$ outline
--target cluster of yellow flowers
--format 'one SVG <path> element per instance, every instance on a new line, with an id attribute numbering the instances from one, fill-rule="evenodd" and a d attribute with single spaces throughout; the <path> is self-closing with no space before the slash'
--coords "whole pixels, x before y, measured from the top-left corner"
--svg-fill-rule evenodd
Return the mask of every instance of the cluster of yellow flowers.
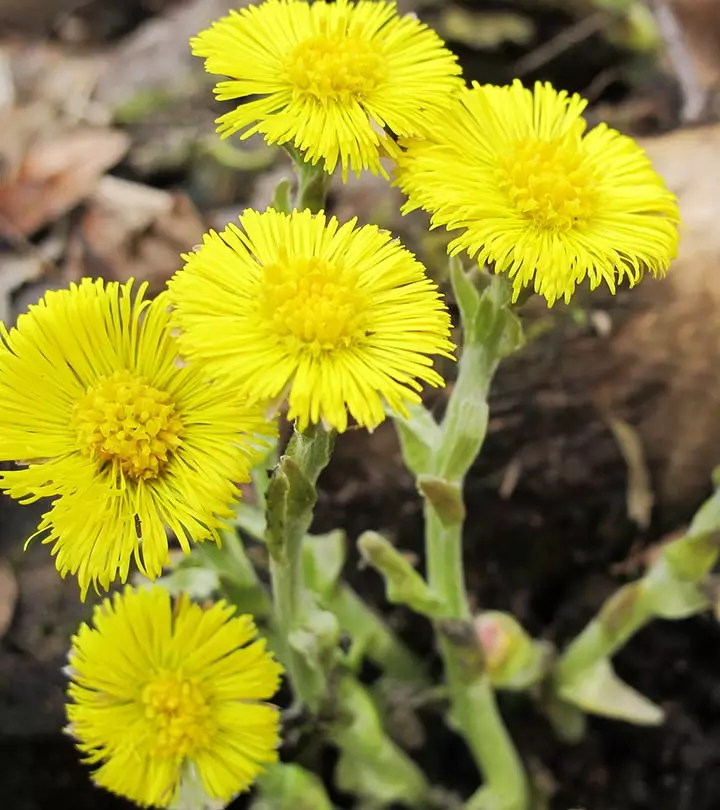
<path id="1" fill-rule="evenodd" d="M 168 529 L 186 552 L 192 541 L 216 540 L 275 427 L 272 415 L 284 400 L 299 429 L 318 422 L 343 432 L 350 417 L 368 429 L 419 400 L 422 384 L 443 385 L 431 357 L 453 355 L 449 315 L 437 288 L 415 257 L 385 231 L 301 210 L 289 213 L 247 211 L 221 233 L 210 232 L 157 299 L 146 300 L 145 287 L 86 279 L 66 290 L 50 292 L 9 330 L 0 324 L 0 459 L 23 465 L 0 475 L 3 490 L 26 503 L 48 497 L 49 506 L 36 533 L 52 546 L 60 573 L 76 575 L 82 592 L 127 580 L 131 561 L 152 581 L 168 563 Z M 529 284 L 550 302 L 568 298 L 586 277 L 593 287 L 665 272 L 677 248 L 677 204 L 635 142 L 602 125 L 585 134 L 582 100 L 550 88 L 464 86 L 456 58 L 414 15 L 399 16 L 393 2 L 268 0 L 223 18 L 191 41 L 194 54 L 205 58 L 208 71 L 230 77 L 216 86 L 219 100 L 239 99 L 238 107 L 217 120 L 222 135 L 261 133 L 269 143 L 290 144 L 312 165 L 386 174 L 381 158 L 395 165 L 395 182 L 408 195 L 406 209 L 424 208 L 434 225 L 462 230 L 450 244 L 512 278 L 516 295 Z M 228 801 L 277 756 L 278 710 L 264 703 L 277 689 L 281 669 L 256 636 L 252 620 L 221 602 L 206 610 L 181 598 L 174 607 L 165 590 L 155 587 L 126 590 L 101 604 L 73 640 L 70 661 L 70 729 L 93 764 L 97 783 L 150 807 L 175 803 L 185 778 L 198 779 L 209 798 Z"/>
<path id="2" fill-rule="evenodd" d="M 385 174 L 380 157 L 392 158 L 395 182 L 408 197 L 404 211 L 420 208 L 430 213 L 432 225 L 463 230 L 450 244 L 451 254 L 464 250 L 496 272 L 506 272 L 513 280 L 515 296 L 529 284 L 552 305 L 558 299 L 569 301 L 577 285 L 587 278 L 592 289 L 604 281 L 612 291 L 625 278 L 634 285 L 646 269 L 655 275 L 665 273 L 677 250 L 679 215 L 677 204 L 641 148 L 631 139 L 602 124 L 586 133 L 585 100 L 538 82 L 532 91 L 516 81 L 510 86 L 464 85 L 455 59 L 435 34 L 410 15 L 398 17 L 393 3 L 369 0 L 306 3 L 295 0 L 267 0 L 262 5 L 232 13 L 192 40 L 193 53 L 206 59 L 207 71 L 233 77 L 216 85 L 218 99 L 251 99 L 217 120 L 223 136 L 240 131 L 243 138 L 260 131 L 269 143 L 292 143 L 312 164 L 322 161 L 329 172 L 340 162 L 343 174 L 365 168 Z"/>

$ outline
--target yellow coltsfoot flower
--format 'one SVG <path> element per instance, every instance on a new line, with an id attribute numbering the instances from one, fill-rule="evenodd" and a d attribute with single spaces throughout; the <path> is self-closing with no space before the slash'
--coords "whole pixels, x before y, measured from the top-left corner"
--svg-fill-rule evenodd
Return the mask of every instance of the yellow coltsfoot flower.
<path id="1" fill-rule="evenodd" d="M 27 503 L 48 496 L 53 502 L 37 530 L 53 548 L 59 573 L 77 575 L 83 596 L 92 582 L 106 588 L 117 577 L 125 581 L 133 556 L 144 575 L 155 579 L 168 561 L 168 526 L 186 552 L 192 540 L 218 539 L 218 530 L 232 515 L 232 505 L 239 496 L 238 483 L 247 481 L 262 444 L 255 435 L 271 431 L 261 410 L 248 407 L 214 380 L 210 385 L 200 369 L 178 366 L 176 344 L 169 331 L 168 301 L 166 292 L 151 302 L 144 299 L 145 284 L 133 295 L 132 282 L 121 285 L 86 279 L 66 290 L 50 292 L 9 330 L 0 325 L 0 459 L 26 464 L 26 468 L 0 474 L 0 485 L 8 494 Z"/>
<path id="2" fill-rule="evenodd" d="M 447 107 L 449 98 L 462 87 L 456 57 L 444 47 L 438 35 L 412 15 L 398 16 L 394 3 L 371 0 L 326 2 L 322 0 L 269 0 L 231 13 L 191 40 L 193 54 L 205 58 L 207 72 L 231 77 L 215 87 L 218 100 L 241 100 L 240 106 L 218 119 L 218 130 L 224 136 L 241 131 L 243 139 L 259 131 L 272 144 L 292 143 L 313 165 L 321 160 L 329 173 L 340 163 L 345 178 L 349 168 L 358 174 L 363 168 L 382 173 L 380 158 L 384 144 L 390 144 L 382 128 L 398 135 L 421 135 L 425 130 L 427 110 Z"/>
<path id="3" fill-rule="evenodd" d="M 336 219 L 304 211 L 288 215 L 272 210 L 260 213 L 248 209 L 240 218 L 241 229 L 232 223 L 222 233 L 210 232 L 195 252 L 185 256 L 186 266 L 168 283 L 181 351 L 191 360 L 202 361 L 213 375 L 229 379 L 253 403 L 275 404 L 287 395 L 290 419 L 296 419 L 300 430 L 321 422 L 342 432 L 347 428 L 348 412 L 362 426 L 373 428 L 385 418 L 384 402 L 395 412 L 406 413 L 406 402 L 420 402 L 421 382 L 440 387 L 444 380 L 432 367 L 431 355 L 451 356 L 450 317 L 435 284 L 426 277 L 424 267 L 392 236 L 374 226 L 355 227 L 355 219 L 341 226 Z"/>
<path id="4" fill-rule="evenodd" d="M 409 196 L 403 212 L 421 208 L 431 213 L 431 225 L 464 230 L 449 243 L 451 255 L 463 251 L 512 278 L 515 298 L 529 284 L 552 305 L 558 299 L 569 301 L 578 284 L 588 278 L 592 289 L 604 281 L 613 293 L 625 278 L 633 286 L 647 270 L 656 276 L 664 273 L 677 252 L 679 215 L 676 197 L 668 191 L 644 152 L 632 139 L 602 124 L 587 132 L 582 113 L 588 103 L 579 96 L 556 91 L 548 84 L 536 83 L 534 90 L 525 89 L 517 80 L 510 86 L 474 85 L 460 93 L 451 112 L 435 118 L 432 134 L 425 140 L 406 140 L 397 171 L 397 184 Z"/>
<path id="5" fill-rule="evenodd" d="M 234 616 L 234 608 L 221 601 L 205 609 L 182 596 L 174 606 L 166 589 L 155 586 L 138 589 L 127 587 L 95 608 L 91 625 L 83 624 L 73 639 L 69 657 L 68 730 L 89 763 L 95 766 L 93 782 L 144 807 L 167 807 L 175 801 L 187 781 L 199 783 L 208 798 L 228 803 L 237 793 L 247 789 L 268 763 L 276 762 L 279 739 L 279 709 L 266 703 L 278 689 L 282 668 L 266 650 L 265 640 L 257 640 L 255 624 L 249 615 Z"/>

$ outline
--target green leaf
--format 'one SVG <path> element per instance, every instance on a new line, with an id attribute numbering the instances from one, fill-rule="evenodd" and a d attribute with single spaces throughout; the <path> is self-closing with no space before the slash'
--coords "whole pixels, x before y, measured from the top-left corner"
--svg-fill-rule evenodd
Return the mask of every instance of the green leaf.
<path id="1" fill-rule="evenodd" d="M 694 582 L 667 579 L 657 583 L 658 587 L 648 591 L 645 597 L 649 608 L 656 617 L 666 619 L 682 619 L 687 618 L 710 608 L 712 600 Z"/>
<path id="2" fill-rule="evenodd" d="M 312 510 L 317 498 L 317 493 L 313 482 L 308 479 L 300 465 L 293 457 L 283 456 L 274 472 L 267 491 L 267 513 L 266 540 L 269 552 L 274 559 L 281 564 L 287 561 L 291 552 L 286 548 L 287 539 L 301 538 L 312 518 Z"/>
<path id="3" fill-rule="evenodd" d="M 288 477 L 283 468 L 279 466 L 274 472 L 267 490 L 267 502 L 265 538 L 269 553 L 278 564 L 288 564 L 288 551 L 286 547 L 286 542 L 288 518 L 288 507 L 287 502 L 290 485 Z"/>
<path id="4" fill-rule="evenodd" d="M 455 256 L 451 256 L 449 262 L 450 278 L 455 299 L 460 311 L 462 322 L 466 330 L 473 328 L 479 311 L 481 295 L 471 279 L 471 275 L 465 272 L 461 261 Z"/>
<path id="5" fill-rule="evenodd" d="M 302 432 L 294 431 L 286 452 L 286 457 L 291 456 L 296 460 L 298 465 L 305 473 L 312 484 L 316 482 L 319 475 L 329 462 L 334 446 L 336 434 L 334 430 L 327 430 L 321 425 L 312 425 Z"/>
<path id="6" fill-rule="evenodd" d="M 504 274 L 499 275 L 495 274 L 488 277 L 488 283 L 480 298 L 474 321 L 468 325 L 464 324 L 465 344 L 482 345 L 496 357 L 501 355 L 500 347 L 507 342 L 505 335 L 510 322 L 507 317 L 512 295 L 512 288 Z"/>
<path id="7" fill-rule="evenodd" d="M 535 27 L 531 17 L 518 13 L 494 9 L 490 11 L 469 9 L 448 4 L 439 4 L 441 11 L 436 25 L 438 31 L 445 40 L 451 40 L 476 50 L 495 51 L 509 44 L 529 47 L 535 35 Z"/>
<path id="8" fill-rule="evenodd" d="M 720 538 L 717 531 L 709 531 L 701 534 L 688 535 L 667 545 L 663 550 L 660 559 L 656 565 L 658 575 L 677 580 L 698 583 L 704 579 L 716 563 L 720 549 L 719 542 Z"/>
<path id="9" fill-rule="evenodd" d="M 303 562 L 305 578 L 308 586 L 323 597 L 327 596 L 335 587 L 340 577 L 346 556 L 347 548 L 346 534 L 341 530 L 336 530 L 323 535 L 307 535 L 303 542 Z"/>
<path id="10" fill-rule="evenodd" d="M 276 186 L 272 202 L 272 206 L 276 211 L 287 214 L 290 214 L 293 208 L 291 198 L 292 182 L 287 178 L 283 178 Z"/>
<path id="11" fill-rule="evenodd" d="M 335 438 L 335 431 L 327 431 L 319 425 L 313 425 L 303 432 L 294 432 L 287 449 L 275 468 L 266 493 L 266 525 L 265 536 L 270 554 L 276 562 L 283 564 L 299 550 L 285 548 L 288 542 L 299 544 L 310 525 L 312 518 L 312 511 L 317 499 L 316 482 L 320 473 L 327 465 L 331 456 Z"/>
<path id="12" fill-rule="evenodd" d="M 459 482 L 465 477 L 478 455 L 485 437 L 488 423 L 489 411 L 487 402 L 478 395 L 464 399 L 456 398 L 451 401 L 443 425 L 443 437 L 432 471 L 438 476 L 452 482 Z"/>
<path id="13" fill-rule="evenodd" d="M 435 476 L 421 475 L 417 478 L 418 490 L 435 511 L 445 527 L 460 525 L 465 520 L 465 506 L 460 485 Z"/>
<path id="14" fill-rule="evenodd" d="M 431 413 L 422 404 L 409 407 L 410 419 L 393 414 L 393 420 L 400 443 L 404 462 L 409 471 L 416 476 L 429 470 L 432 455 L 439 444 L 441 436 L 440 428 Z"/>
<path id="15" fill-rule="evenodd" d="M 261 542 L 265 542 L 267 527 L 264 513 L 259 509 L 246 503 L 241 502 L 236 506 L 234 523 L 239 528 L 255 540 Z"/>
<path id="16" fill-rule="evenodd" d="M 340 634 L 339 624 L 334 614 L 315 605 L 311 605 L 305 612 L 305 621 L 301 626 L 293 630 L 288 637 L 288 643 L 290 647 L 303 661 L 306 667 L 314 673 L 318 680 L 325 680 L 326 674 L 337 657 Z"/>
<path id="17" fill-rule="evenodd" d="M 504 324 L 502 336 L 499 342 L 498 351 L 498 357 L 503 358 L 509 356 L 524 346 L 526 342 L 524 327 L 520 319 L 513 310 L 506 308 L 503 312 Z"/>
<path id="18" fill-rule="evenodd" d="M 720 489 L 718 489 L 708 498 L 696 513 L 692 521 L 687 533 L 690 536 L 720 531 Z"/>
<path id="19" fill-rule="evenodd" d="M 222 593 L 240 612 L 252 614 L 257 618 L 267 618 L 272 612 L 271 599 L 245 552 L 243 542 L 234 530 L 222 530 L 222 547 L 211 543 L 204 543 L 197 546 L 194 552 L 201 564 L 212 571 L 219 580 L 219 587 Z"/>
<path id="20" fill-rule="evenodd" d="M 662 709 L 617 677 L 609 660 L 603 658 L 590 667 L 577 673 L 572 681 L 562 683 L 559 690 L 559 697 L 589 713 L 622 720 L 638 725 L 660 725 L 664 720 L 664 713 Z"/>
<path id="21" fill-rule="evenodd" d="M 258 779 L 256 785 L 260 795 L 252 803 L 251 810 L 333 810 L 333 806 L 320 779 L 313 773 L 296 764 L 288 763 L 277 763 L 270 766 Z"/>
<path id="22" fill-rule="evenodd" d="M 379 808 L 398 802 L 408 807 L 419 808 L 426 805 L 430 788 L 423 774 L 417 766 L 384 732 L 377 708 L 366 690 L 351 675 L 347 674 L 339 681 L 337 692 L 339 719 L 330 730 L 331 740 L 341 749 L 335 776 L 337 785 L 341 790 L 356 794 L 363 800 L 376 803 Z"/>
<path id="23" fill-rule="evenodd" d="M 441 601 L 407 559 L 384 538 L 376 532 L 363 532 L 357 542 L 358 550 L 365 561 L 379 572 L 385 581 L 387 599 L 393 603 L 407 605 L 417 612 L 430 617 L 439 615 L 443 605 Z"/>
<path id="24" fill-rule="evenodd" d="M 290 521 L 301 519 L 310 518 L 309 512 L 313 509 L 317 499 L 317 494 L 314 482 L 308 478 L 299 462 L 290 456 L 285 456 L 280 460 L 280 465 L 290 484 L 290 491 L 287 497 L 287 513 Z"/>
<path id="25" fill-rule="evenodd" d="M 554 694 L 550 692 L 545 696 L 542 705 L 542 709 L 550 722 L 557 736 L 562 740 L 569 743 L 577 743 L 585 736 L 587 725 L 587 718 L 584 712 L 577 707 L 567 702 L 561 700 Z"/>
<path id="26" fill-rule="evenodd" d="M 207 568 L 198 566 L 196 562 L 184 565 L 180 564 L 173 569 L 171 573 L 156 580 L 156 584 L 166 588 L 173 596 L 182 593 L 186 593 L 193 599 L 203 600 L 207 599 L 218 591 L 220 586 L 220 580 L 217 572 Z"/>

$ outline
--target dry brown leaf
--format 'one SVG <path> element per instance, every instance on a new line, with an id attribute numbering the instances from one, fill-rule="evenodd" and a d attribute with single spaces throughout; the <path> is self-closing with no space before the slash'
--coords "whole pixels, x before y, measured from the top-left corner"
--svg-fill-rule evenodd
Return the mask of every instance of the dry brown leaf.
<path id="1" fill-rule="evenodd" d="M 7 325 L 12 322 L 13 317 L 12 299 L 13 293 L 26 284 L 37 280 L 42 276 L 46 268 L 44 258 L 40 252 L 31 252 L 24 255 L 13 255 L 5 253 L 0 253 L 0 321 Z"/>
<path id="2" fill-rule="evenodd" d="M 9 563 L 5 559 L 0 559 L 0 639 L 3 637 L 9 628 L 13 617 L 18 595 L 18 588 L 16 579 L 13 571 Z"/>
<path id="3" fill-rule="evenodd" d="M 150 226 L 159 216 L 166 215 L 172 211 L 174 203 L 173 195 L 169 192 L 146 185 L 107 175 L 100 180 L 96 189 L 89 201 L 89 210 L 98 215 L 114 218 L 121 241 L 125 239 L 128 233 L 139 232 Z"/>
<path id="4" fill-rule="evenodd" d="M 93 101 L 92 96 L 99 77 L 105 69 L 109 56 L 105 50 L 82 50 L 43 40 L 18 39 L 0 44 L 1 51 L 10 65 L 15 98 L 25 106 L 42 106 L 56 127 L 58 118 L 67 124 L 90 123 L 97 125 L 107 125 L 109 121 L 105 108 Z"/>
<path id="5" fill-rule="evenodd" d="M 659 137 L 644 139 L 639 142 L 652 160 L 656 169 L 679 199 L 682 219 L 681 239 L 679 256 L 669 275 L 669 279 L 686 285 L 690 283 L 710 284 L 714 290 L 718 289 L 716 279 L 720 261 L 720 231 L 718 227 L 718 209 L 717 186 L 720 173 L 720 124 L 682 129 Z"/>
<path id="6" fill-rule="evenodd" d="M 123 157 L 129 146 L 129 137 L 124 133 L 115 130 L 81 127 L 63 133 L 46 136 L 30 144 L 15 175 L 0 186 L 0 232 L 26 236 L 51 223 L 81 202 L 94 190 L 100 177 Z"/>
<path id="7" fill-rule="evenodd" d="M 120 42 L 105 72 L 99 81 L 95 97 L 102 104 L 113 110 L 132 101 L 140 94 L 159 94 L 165 97 L 178 94 L 186 96 L 188 87 L 199 83 L 202 87 L 205 80 L 197 59 L 191 55 L 188 40 L 213 21 L 228 14 L 228 8 L 239 9 L 250 4 L 250 0 L 188 0 L 161 16 L 150 19 L 129 36 Z"/>
<path id="8" fill-rule="evenodd" d="M 9 107 L 0 111 L 0 129 L 2 136 L 0 143 L 0 188 L 14 180 L 19 172 L 29 144 L 37 138 L 37 133 L 50 130 L 53 123 L 53 111 L 45 105 L 39 104 L 33 104 L 23 107 Z"/>
<path id="9" fill-rule="evenodd" d="M 70 248 L 71 260 L 66 273 L 72 281 L 86 275 L 98 275 L 118 281 L 134 278 L 139 281 L 148 281 L 152 292 L 158 292 L 181 264 L 180 254 L 201 241 L 206 226 L 185 193 L 169 193 L 139 184 L 105 177 L 83 216 L 78 231 L 73 237 Z"/>
<path id="10" fill-rule="evenodd" d="M 640 529 L 645 530 L 649 527 L 651 521 L 653 505 L 655 500 L 652 488 L 652 484 L 641 437 L 633 427 L 623 420 L 610 418 L 608 424 L 614 435 L 627 466 L 627 494 L 626 499 L 627 515 Z"/>
<path id="11" fill-rule="evenodd" d="M 720 436 L 716 404 L 720 399 L 720 377 L 717 372 L 720 348 L 716 314 L 720 305 L 720 231 L 718 227 L 717 178 L 720 174 L 720 124 L 680 130 L 640 142 L 672 191 L 678 195 L 682 220 L 680 252 L 665 280 L 655 284 L 648 278 L 633 295 L 638 307 L 631 321 L 613 337 L 611 347 L 614 368 L 627 369 L 627 383 L 636 391 L 650 385 L 660 393 L 649 398 L 641 410 L 617 414 L 636 427 L 649 454 L 662 465 L 654 472 L 653 486 L 660 504 L 678 504 L 704 491 L 711 470 L 717 465 L 717 449 Z M 615 414 L 616 403 L 623 402 L 622 383 L 611 373 L 594 393 L 603 410 Z"/>
<path id="12" fill-rule="evenodd" d="M 672 0 L 671 5 L 676 15 L 686 41 L 686 45 L 703 89 L 708 90 L 720 86 L 720 0 Z"/>

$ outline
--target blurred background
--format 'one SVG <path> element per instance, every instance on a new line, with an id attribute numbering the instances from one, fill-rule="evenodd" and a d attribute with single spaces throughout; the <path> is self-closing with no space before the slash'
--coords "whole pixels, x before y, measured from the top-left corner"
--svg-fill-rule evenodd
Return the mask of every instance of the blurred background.
<path id="1" fill-rule="evenodd" d="M 589 123 L 603 121 L 639 138 L 680 200 L 684 223 L 682 253 L 667 279 L 612 296 L 599 292 L 550 311 L 534 300 L 527 308 L 529 346 L 502 368 L 495 387 L 489 440 L 468 484 L 468 566 L 472 596 L 485 607 L 512 610 L 532 633 L 561 644 L 579 630 L 613 588 L 638 574 L 656 545 L 681 530 L 710 489 L 712 471 L 720 462 L 720 124 L 720 0 L 399 0 L 402 11 L 414 11 L 439 31 L 461 58 L 467 79 L 496 83 L 542 79 L 590 98 Z M 221 228 L 247 206 L 265 208 L 277 182 L 291 173 L 285 157 L 259 140 L 221 142 L 214 134 L 211 80 L 189 53 L 188 38 L 227 11 L 231 0 L 0 0 L 0 318 L 7 324 L 45 292 L 86 276 L 146 280 L 156 292 L 179 267 L 179 254 L 197 244 L 208 227 Z M 552 810 L 717 810 L 720 806 L 720 630 L 713 615 L 655 625 L 642 632 L 618 658 L 618 672 L 669 712 L 665 727 L 644 729 L 593 719 L 588 737 L 577 746 L 561 745 L 524 697 L 503 696 L 503 709 Z M 74 581 L 60 581 L 47 548 L 35 542 L 22 552 L 43 507 L 22 506 L 0 499 L 0 798 L 6 810 L 109 809 L 129 806 L 92 787 L 69 739 L 63 736 L 63 666 L 70 636 L 93 604 L 80 605 Z M 410 477 L 403 471 L 392 427 L 384 426 L 373 434 L 347 433 L 323 479 L 316 529 L 346 528 L 352 541 L 364 529 L 384 530 L 403 548 L 420 555 L 420 506 Z M 423 216 L 399 217 L 400 196 L 381 179 L 363 176 L 331 189 L 332 212 L 389 227 L 416 251 L 442 283 L 445 235 L 426 232 Z M 474 774 L 458 740 L 421 715 L 396 728 L 437 784 L 462 794 L 473 787 Z M 433 655 L 427 628 L 402 609 L 385 604 L 379 580 L 352 565 L 347 574 L 418 651 Z"/>

